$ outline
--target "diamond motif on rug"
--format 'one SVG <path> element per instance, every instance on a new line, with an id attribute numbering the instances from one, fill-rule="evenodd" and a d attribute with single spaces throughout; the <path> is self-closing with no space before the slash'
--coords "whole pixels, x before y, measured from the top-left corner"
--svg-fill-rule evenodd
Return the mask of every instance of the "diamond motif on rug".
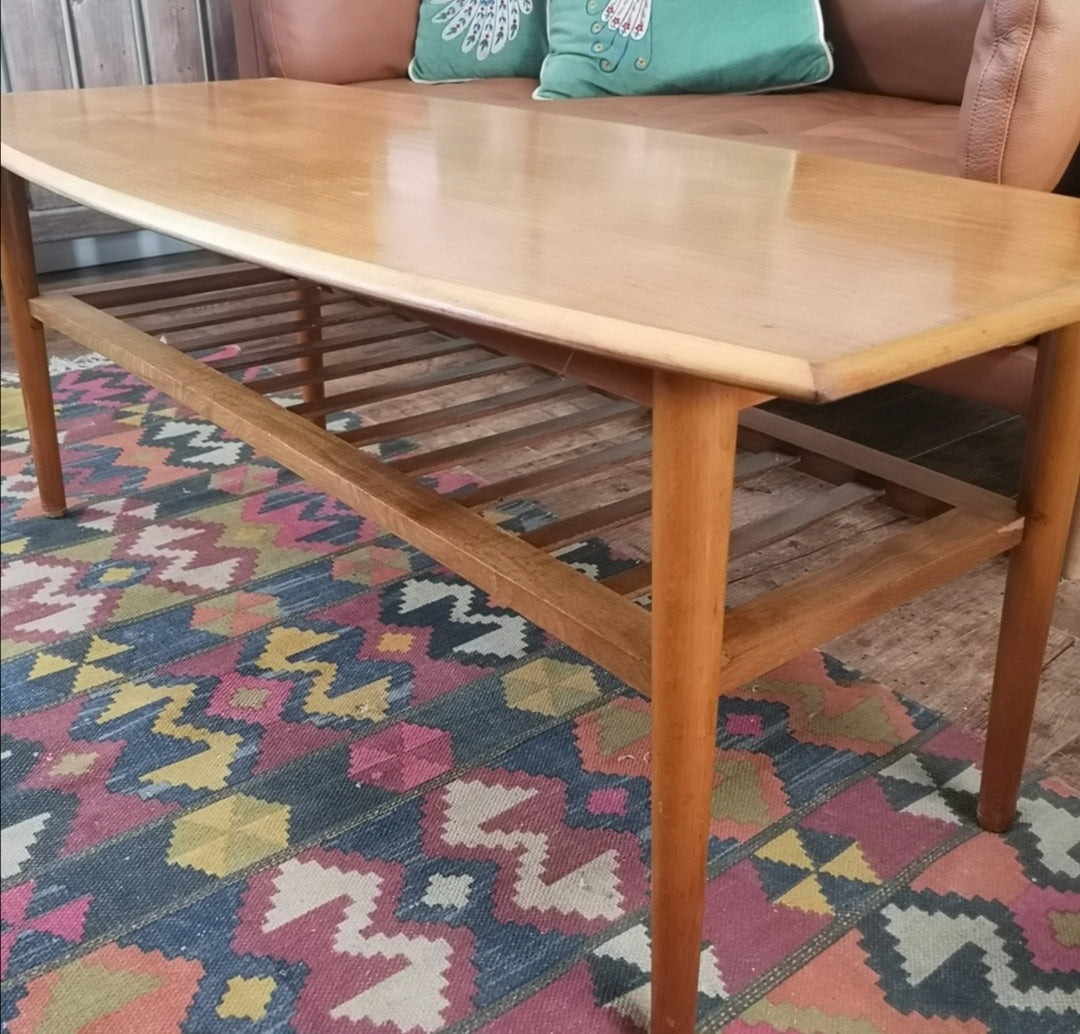
<path id="1" fill-rule="evenodd" d="M 524 665 L 508 673 L 503 679 L 507 706 L 551 716 L 566 714 L 600 698 L 601 691 L 590 666 L 586 664 L 573 664 L 550 658 L 544 658 Z"/>
<path id="2" fill-rule="evenodd" d="M 64 374 L 56 383 L 64 459 L 75 510 L 66 521 L 37 520 L 26 436 L 17 426 L 3 432 L 2 564 L 25 582 L 26 607 L 5 591 L 2 781 L 5 834 L 0 1019 L 13 1034 L 164 1029 L 195 1034 L 387 1034 L 580 1032 L 626 1034 L 647 1025 L 650 984 L 648 938 L 650 707 L 601 670 L 424 556 L 110 366 Z M 702 1032 L 730 1034 L 1075 1034 L 1080 967 L 1080 796 L 1053 779 L 1026 783 L 1016 826 L 1003 838 L 977 832 L 972 823 L 980 744 L 831 659 L 811 652 L 719 701 L 698 1009 Z M 603 578 L 634 565 L 595 539 L 558 552 L 587 577 Z M 544 525 L 553 516 L 528 500 L 490 516 L 511 532 Z M 475 480 L 461 472 L 437 479 L 441 492 Z"/>
<path id="3" fill-rule="evenodd" d="M 367 739 L 354 743 L 350 748 L 349 777 L 358 781 L 404 793 L 450 770 L 454 766 L 450 735 L 443 731 L 401 721 L 390 728 Z"/>
<path id="4" fill-rule="evenodd" d="M 199 869 L 214 876 L 223 877 L 269 857 L 289 845 L 288 826 L 289 808 L 242 794 L 235 794 L 175 821 L 166 859 L 172 864 Z"/>

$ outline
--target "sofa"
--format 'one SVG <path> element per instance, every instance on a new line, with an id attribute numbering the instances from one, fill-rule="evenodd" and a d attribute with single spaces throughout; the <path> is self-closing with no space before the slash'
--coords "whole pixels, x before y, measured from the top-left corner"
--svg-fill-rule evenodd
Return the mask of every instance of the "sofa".
<path id="1" fill-rule="evenodd" d="M 245 77 L 269 75 L 354 85 L 357 89 L 428 94 L 516 107 L 552 103 L 568 114 L 713 136 L 736 137 L 764 144 L 1080 196 L 1080 18 L 1080 0 L 821 0 L 826 33 L 833 51 L 835 72 L 825 85 L 793 92 L 738 95 L 607 96 L 564 101 L 533 101 L 534 80 L 500 78 L 437 85 L 412 83 L 406 75 L 415 40 L 419 0 L 232 0 L 240 74 Z M 1026 412 L 1031 402 L 1037 343 L 1028 342 L 933 371 L 917 379 L 924 385 L 1018 412 Z M 1066 559 L 1065 577 L 1080 578 L 1080 507 Z"/>

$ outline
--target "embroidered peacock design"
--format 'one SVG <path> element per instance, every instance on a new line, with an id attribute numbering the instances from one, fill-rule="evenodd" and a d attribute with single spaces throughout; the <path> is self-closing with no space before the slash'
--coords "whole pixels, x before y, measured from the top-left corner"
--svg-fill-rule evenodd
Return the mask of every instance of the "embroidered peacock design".
<path id="1" fill-rule="evenodd" d="M 633 47 L 637 56 L 633 57 L 633 68 L 643 70 L 648 67 L 652 56 L 652 41 L 650 29 L 651 6 L 652 0 L 587 0 L 585 11 L 596 18 L 591 27 L 591 31 L 597 38 L 590 48 L 593 54 L 597 55 L 599 67 L 606 72 L 613 72 L 618 69 Z"/>
<path id="2" fill-rule="evenodd" d="M 463 36 L 460 49 L 466 54 L 473 53 L 478 62 L 486 60 L 490 54 L 497 54 L 518 35 L 522 19 L 533 11 L 533 0 L 431 0 L 442 8 L 432 17 L 432 23 L 445 26 L 441 34 L 442 40 L 451 41 Z"/>

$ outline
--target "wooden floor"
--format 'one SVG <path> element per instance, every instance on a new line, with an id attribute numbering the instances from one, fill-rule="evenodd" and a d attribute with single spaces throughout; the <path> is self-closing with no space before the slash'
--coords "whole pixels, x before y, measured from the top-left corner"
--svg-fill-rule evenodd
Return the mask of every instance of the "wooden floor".
<path id="1" fill-rule="evenodd" d="M 1004 577 L 1005 560 L 998 559 L 956 581 L 822 646 L 846 664 L 943 713 L 957 723 L 975 731 L 983 730 Z M 1017 481 L 1024 428 L 1019 417 L 907 385 L 896 385 L 821 408 L 778 402 L 769 405 L 775 411 L 1001 492 L 1012 492 Z M 1061 585 L 1028 761 L 1080 787 L 1080 581 Z M 782 542 L 739 558 L 732 566 L 729 600 L 736 604 L 887 535 L 902 518 L 883 504 L 871 502 L 843 511 Z M 736 506 L 752 512 L 758 502 L 813 492 L 805 476 L 791 469 L 779 469 L 757 479 L 743 491 Z M 59 287 L 76 280 L 125 277 L 159 268 L 178 268 L 215 261 L 207 256 L 185 256 L 132 267 L 115 266 L 74 277 L 52 277 L 42 286 Z M 615 475 L 588 483 L 596 504 L 641 489 L 648 476 L 647 466 L 630 464 Z M 619 530 L 609 537 L 628 554 L 645 553 L 648 525 L 638 525 Z M 0 367 L 6 371 L 14 368 L 5 322 L 0 343 Z M 52 354 L 62 357 L 83 354 L 81 347 L 56 339 Z M 497 466 L 473 471 L 489 480 L 508 473 Z M 558 493 L 542 502 L 558 511 Z"/>

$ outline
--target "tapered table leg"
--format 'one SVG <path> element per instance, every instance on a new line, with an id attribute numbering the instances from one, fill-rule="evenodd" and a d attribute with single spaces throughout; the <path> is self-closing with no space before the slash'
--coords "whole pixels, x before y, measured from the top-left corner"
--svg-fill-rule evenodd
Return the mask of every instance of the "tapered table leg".
<path id="1" fill-rule="evenodd" d="M 704 903 L 705 875 L 714 751 L 739 392 L 720 384 L 662 372 L 655 375 L 653 409 L 653 497 L 652 736 L 652 1034 L 687 1034 L 694 1028 Z"/>
<path id="2" fill-rule="evenodd" d="M 31 315 L 28 303 L 38 292 L 24 181 L 5 169 L 0 169 L 0 265 L 7 316 L 21 389 L 42 509 L 47 516 L 61 516 L 67 511 L 48 368 L 48 360 L 42 324 Z"/>
<path id="3" fill-rule="evenodd" d="M 1055 342 L 1040 346 L 1019 506 L 1025 517 L 1024 538 L 1010 555 L 986 741 L 978 819 L 985 829 L 1001 832 L 1013 821 L 1044 654 L 1080 475 L 1080 323 L 1058 332 Z"/>

